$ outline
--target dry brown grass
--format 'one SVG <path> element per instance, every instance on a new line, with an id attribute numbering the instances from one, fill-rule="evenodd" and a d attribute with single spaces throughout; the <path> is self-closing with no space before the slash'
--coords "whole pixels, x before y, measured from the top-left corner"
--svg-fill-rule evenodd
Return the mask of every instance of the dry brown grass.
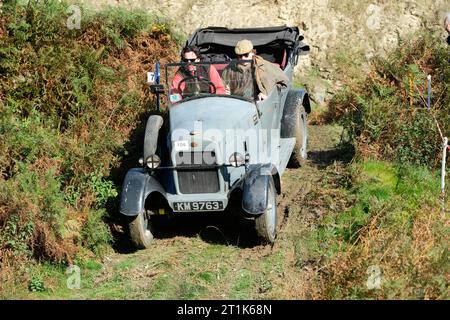
<path id="1" fill-rule="evenodd" d="M 414 219 L 411 234 L 382 226 L 390 212 L 385 212 L 372 218 L 369 222 L 359 233 L 358 242 L 351 246 L 343 245 L 341 250 L 321 268 L 316 276 L 321 280 L 314 285 L 312 289 L 316 294 L 315 298 L 323 299 L 336 298 L 353 298 L 396 299 L 448 299 L 448 294 L 450 275 L 448 260 L 448 248 L 444 245 L 449 243 L 448 230 L 450 219 L 442 216 L 438 208 L 423 208 L 418 210 L 417 214 Z M 368 268 L 375 265 L 380 268 L 382 277 L 381 288 L 370 290 L 365 286 L 369 276 Z"/>

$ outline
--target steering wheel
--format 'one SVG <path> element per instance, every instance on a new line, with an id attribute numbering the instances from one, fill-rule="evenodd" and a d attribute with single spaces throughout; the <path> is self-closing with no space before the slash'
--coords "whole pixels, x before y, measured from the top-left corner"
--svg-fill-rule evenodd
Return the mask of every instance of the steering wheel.
<path id="1" fill-rule="evenodd" d="M 204 78 L 201 78 L 197 76 L 188 76 L 180 81 L 178 85 L 178 92 L 181 93 L 182 91 L 181 87 L 182 83 L 183 83 L 189 80 L 194 80 L 197 82 L 204 82 L 208 84 L 211 89 L 212 87 L 212 92 L 209 93 L 215 94 L 216 92 L 216 87 L 213 82 L 208 79 Z M 183 98 L 187 97 L 188 96 L 198 95 L 200 92 L 196 91 L 197 92 L 191 93 L 181 94 Z"/>

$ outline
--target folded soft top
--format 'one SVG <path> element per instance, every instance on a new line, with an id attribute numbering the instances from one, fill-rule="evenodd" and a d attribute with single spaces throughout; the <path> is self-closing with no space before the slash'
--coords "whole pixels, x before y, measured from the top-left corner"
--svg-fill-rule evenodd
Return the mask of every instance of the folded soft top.
<path id="1" fill-rule="evenodd" d="M 238 28 L 232 29 L 221 27 L 210 27 L 197 29 L 188 39 L 188 44 L 203 47 L 207 45 L 217 45 L 230 46 L 234 47 L 239 40 L 244 39 L 251 40 L 254 46 L 262 46 L 274 42 L 281 42 L 290 47 L 297 46 L 304 36 L 300 35 L 298 27 L 278 26 L 280 27 L 243 28 Z"/>

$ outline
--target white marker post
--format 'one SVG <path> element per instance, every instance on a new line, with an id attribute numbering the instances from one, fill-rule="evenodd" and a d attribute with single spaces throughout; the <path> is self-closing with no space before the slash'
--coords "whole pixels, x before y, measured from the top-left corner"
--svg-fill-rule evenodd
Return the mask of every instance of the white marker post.
<path id="1" fill-rule="evenodd" d="M 150 85 L 155 84 L 155 73 L 153 72 L 147 72 L 147 84 Z"/>
<path id="2" fill-rule="evenodd" d="M 448 144 L 448 138 L 446 137 L 444 137 L 443 144 L 443 156 L 442 160 L 441 179 L 441 193 L 442 209 L 443 214 L 445 211 L 445 186 L 446 160 Z"/>
<path id="3" fill-rule="evenodd" d="M 431 107 L 431 75 L 428 75 L 427 78 L 427 106 L 429 110 Z"/>

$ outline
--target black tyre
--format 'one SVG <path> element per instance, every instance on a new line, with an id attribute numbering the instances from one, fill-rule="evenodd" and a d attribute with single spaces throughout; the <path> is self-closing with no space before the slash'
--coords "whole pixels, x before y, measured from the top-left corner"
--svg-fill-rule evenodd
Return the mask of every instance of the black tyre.
<path id="1" fill-rule="evenodd" d="M 136 248 L 140 249 L 144 249 L 149 248 L 154 239 L 154 226 L 148 213 L 143 212 L 134 217 L 130 217 L 130 220 L 128 224 L 131 239 Z"/>
<path id="2" fill-rule="evenodd" d="M 307 140 L 308 136 L 307 127 L 307 115 L 302 106 L 299 108 L 295 110 L 297 110 L 295 130 L 295 134 L 296 142 L 289 161 L 288 163 L 288 167 L 293 168 L 297 168 L 303 166 L 307 158 Z"/>
<path id="3" fill-rule="evenodd" d="M 268 200 L 267 207 L 266 211 L 255 219 L 255 225 L 256 231 L 262 242 L 267 243 L 274 243 L 277 233 L 277 202 L 276 197 L 277 195 L 273 179 L 271 176 L 270 179 L 268 189 Z"/>
<path id="4" fill-rule="evenodd" d="M 295 138 L 296 142 L 287 167 L 296 168 L 303 165 L 307 157 L 307 142 L 308 138 L 307 123 L 307 113 L 311 111 L 309 98 L 308 94 L 302 90 L 290 90 L 285 103 L 281 125 L 281 138 Z"/>
<path id="5" fill-rule="evenodd" d="M 163 124 L 163 120 L 162 116 L 158 115 L 152 115 L 148 118 L 145 131 L 143 152 L 144 160 L 149 156 L 155 154 L 157 149 L 158 143 L 159 131 Z"/>

